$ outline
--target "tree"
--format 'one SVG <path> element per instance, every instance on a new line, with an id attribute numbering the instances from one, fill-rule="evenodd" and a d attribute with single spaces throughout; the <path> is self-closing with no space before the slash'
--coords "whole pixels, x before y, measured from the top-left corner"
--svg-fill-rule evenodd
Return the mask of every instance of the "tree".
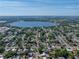
<path id="1" fill-rule="evenodd" d="M 55 52 L 55 57 L 63 57 L 67 58 L 69 54 L 66 49 L 56 49 Z"/>
<path id="2" fill-rule="evenodd" d="M 8 58 L 12 57 L 12 56 L 16 55 L 16 52 L 10 51 L 6 52 L 5 53 L 5 57 Z"/>
<path id="3" fill-rule="evenodd" d="M 0 53 L 3 53 L 5 50 L 3 46 L 0 46 Z"/>
<path id="4" fill-rule="evenodd" d="M 79 50 L 77 50 L 77 56 L 79 56 Z"/>
<path id="5" fill-rule="evenodd" d="M 56 49 L 55 51 L 55 55 L 56 59 L 57 57 L 61 56 L 61 50 L 60 49 Z"/>
<path id="6" fill-rule="evenodd" d="M 67 59 L 69 54 L 67 50 L 66 49 L 62 49 L 61 54 L 61 56 L 65 58 L 66 59 Z"/>

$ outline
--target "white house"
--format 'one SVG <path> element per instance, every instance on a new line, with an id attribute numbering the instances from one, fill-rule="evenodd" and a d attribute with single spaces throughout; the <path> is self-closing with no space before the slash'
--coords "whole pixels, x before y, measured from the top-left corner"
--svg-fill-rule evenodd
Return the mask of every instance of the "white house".
<path id="1" fill-rule="evenodd" d="M 47 54 L 43 52 L 43 54 L 41 54 L 41 55 L 43 59 L 47 59 Z"/>
<path id="2" fill-rule="evenodd" d="M 0 59 L 4 59 L 3 55 L 0 55 Z"/>
<path id="3" fill-rule="evenodd" d="M 64 57 L 60 57 L 57 59 L 66 59 Z"/>
<path id="4" fill-rule="evenodd" d="M 28 59 L 33 59 L 33 57 L 29 57 Z"/>

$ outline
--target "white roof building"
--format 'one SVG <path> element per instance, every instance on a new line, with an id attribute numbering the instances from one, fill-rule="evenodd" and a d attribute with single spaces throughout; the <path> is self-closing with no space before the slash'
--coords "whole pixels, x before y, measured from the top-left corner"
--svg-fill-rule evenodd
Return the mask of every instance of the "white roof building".
<path id="1" fill-rule="evenodd" d="M 74 50 L 71 48 L 66 48 L 66 50 L 71 52 L 72 51 Z"/>
<path id="2" fill-rule="evenodd" d="M 4 59 L 3 55 L 0 55 L 0 59 Z"/>
<path id="3" fill-rule="evenodd" d="M 29 57 L 28 59 L 33 59 L 33 57 Z"/>
<path id="4" fill-rule="evenodd" d="M 57 59 L 66 59 L 64 57 L 60 57 Z"/>

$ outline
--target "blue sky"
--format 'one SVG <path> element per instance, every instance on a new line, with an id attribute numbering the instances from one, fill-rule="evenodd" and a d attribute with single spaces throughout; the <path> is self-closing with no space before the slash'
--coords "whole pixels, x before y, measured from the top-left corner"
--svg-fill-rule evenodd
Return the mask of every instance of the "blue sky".
<path id="1" fill-rule="evenodd" d="M 51 16 L 79 16 L 79 0 L 0 0 L 0 16 L 40 16 L 38 15 L 43 16 L 48 16 L 46 15 Z"/>

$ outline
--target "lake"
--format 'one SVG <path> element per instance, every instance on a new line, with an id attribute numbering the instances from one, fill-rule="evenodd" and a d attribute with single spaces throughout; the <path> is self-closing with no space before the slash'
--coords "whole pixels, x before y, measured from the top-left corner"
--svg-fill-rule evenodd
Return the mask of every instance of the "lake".
<path id="1" fill-rule="evenodd" d="M 19 21 L 15 22 L 9 24 L 12 26 L 21 27 L 44 27 L 53 26 L 58 25 L 56 23 L 48 22 L 35 21 Z"/>

